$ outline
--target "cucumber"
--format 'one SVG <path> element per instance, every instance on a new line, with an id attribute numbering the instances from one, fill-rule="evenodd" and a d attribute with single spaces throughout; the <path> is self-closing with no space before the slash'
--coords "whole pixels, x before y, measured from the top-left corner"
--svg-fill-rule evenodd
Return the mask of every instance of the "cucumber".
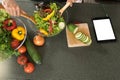
<path id="1" fill-rule="evenodd" d="M 84 40 L 85 40 L 87 36 L 84 34 L 82 34 L 82 36 L 81 41 L 84 42 Z"/>
<path id="2" fill-rule="evenodd" d="M 86 38 L 83 42 L 86 43 L 89 41 L 89 37 L 87 35 Z"/>
<path id="3" fill-rule="evenodd" d="M 79 33 L 78 31 L 75 35 L 75 38 L 79 40 L 85 44 L 89 44 L 87 45 L 91 44 L 92 40 L 87 36 L 83 33 L 79 31 Z"/>
<path id="4" fill-rule="evenodd" d="M 78 27 L 74 24 L 71 23 L 67 25 L 68 30 L 74 34 L 78 31 Z"/>
<path id="5" fill-rule="evenodd" d="M 75 35 L 76 40 L 77 39 L 81 39 L 82 35 L 82 33 L 81 32 L 77 32 Z"/>
<path id="6" fill-rule="evenodd" d="M 36 64 L 41 64 L 41 57 L 39 53 L 37 51 L 34 46 L 31 42 L 29 38 L 27 37 L 25 44 L 26 44 L 27 49 L 28 53 L 32 59 Z"/>
<path id="7" fill-rule="evenodd" d="M 84 43 L 89 45 L 93 42 L 92 41 L 89 37 L 86 43 L 85 41 Z"/>
<path id="8" fill-rule="evenodd" d="M 65 27 L 65 22 L 59 22 L 58 26 L 59 26 L 60 29 L 64 29 Z"/>

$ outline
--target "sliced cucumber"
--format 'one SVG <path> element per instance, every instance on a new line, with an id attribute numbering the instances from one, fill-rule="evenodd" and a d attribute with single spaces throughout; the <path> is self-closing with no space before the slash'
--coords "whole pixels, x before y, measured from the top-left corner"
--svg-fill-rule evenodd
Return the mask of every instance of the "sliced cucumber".
<path id="1" fill-rule="evenodd" d="M 65 22 L 59 22 L 58 26 L 59 26 L 60 29 L 64 29 L 65 27 Z"/>
<path id="2" fill-rule="evenodd" d="M 83 43 L 86 38 L 86 35 L 84 34 L 82 34 L 81 42 L 82 41 Z"/>
<path id="3" fill-rule="evenodd" d="M 88 42 L 84 43 L 90 45 L 92 42 L 93 41 L 89 38 Z"/>
<path id="4" fill-rule="evenodd" d="M 73 32 L 74 35 L 78 30 L 80 28 L 76 27 Z"/>
<path id="5" fill-rule="evenodd" d="M 83 42 L 86 43 L 89 41 L 89 37 L 87 35 L 86 38 Z"/>
<path id="6" fill-rule="evenodd" d="M 68 27 L 68 30 L 74 34 L 78 31 L 78 27 L 74 24 L 68 24 L 67 29 Z"/>
<path id="7" fill-rule="evenodd" d="M 31 43 L 30 38 L 27 37 L 25 44 L 26 44 L 27 49 L 28 53 L 32 59 L 36 64 L 41 64 L 41 57 L 37 50 L 35 48 L 33 44 Z"/>
<path id="8" fill-rule="evenodd" d="M 87 36 L 83 33 L 82 32 L 78 32 L 75 34 L 75 38 L 79 40 L 85 44 L 89 44 L 87 45 L 91 44 L 92 40 Z"/>
<path id="9" fill-rule="evenodd" d="M 81 32 L 77 32 L 75 35 L 76 40 L 77 39 L 81 39 L 82 35 L 82 33 Z"/>

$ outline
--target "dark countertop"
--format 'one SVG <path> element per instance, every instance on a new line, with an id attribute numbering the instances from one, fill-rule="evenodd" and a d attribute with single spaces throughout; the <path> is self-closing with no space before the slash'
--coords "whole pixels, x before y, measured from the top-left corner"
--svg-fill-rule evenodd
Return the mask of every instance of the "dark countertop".
<path id="1" fill-rule="evenodd" d="M 17 64 L 15 56 L 8 60 L 3 63 L 0 63 L 0 80 L 119 80 L 120 78 L 119 73 L 120 75 L 120 46 L 119 48 L 120 43 L 119 38 L 120 40 L 120 33 L 119 35 L 120 29 L 120 5 L 113 4 L 109 5 L 110 4 L 104 4 L 106 11 L 110 17 L 112 21 L 113 25 L 114 31 L 117 37 L 117 41 L 113 42 L 101 43 L 97 43 L 95 37 L 92 23 L 91 19 L 95 17 L 98 17 L 105 16 L 105 13 L 103 9 L 100 4 L 74 4 L 73 7 L 72 7 L 68 9 L 69 17 L 69 22 L 78 21 L 88 23 L 90 31 L 91 36 L 93 41 L 91 45 L 91 46 L 84 47 L 70 48 L 67 47 L 67 43 L 65 30 L 63 31 L 58 35 L 54 37 L 48 38 L 46 38 L 46 42 L 44 46 L 42 47 L 36 47 L 37 51 L 38 50 L 42 57 L 42 64 L 40 65 L 35 65 L 36 68 L 35 69 L 34 73 L 30 74 L 28 74 L 24 73 L 23 68 L 23 67 Z M 30 12 L 32 9 L 31 4 L 34 4 L 31 2 L 26 2 L 22 1 L 18 3 L 22 5 L 19 5 L 24 8 L 26 11 Z M 23 4 L 24 2 L 24 6 Z"/>

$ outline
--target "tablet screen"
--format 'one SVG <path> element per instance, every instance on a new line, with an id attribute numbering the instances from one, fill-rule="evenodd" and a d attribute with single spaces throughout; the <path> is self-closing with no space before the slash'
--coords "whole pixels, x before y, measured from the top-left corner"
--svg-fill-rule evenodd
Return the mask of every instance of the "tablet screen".
<path id="1" fill-rule="evenodd" d="M 101 19 L 93 19 L 93 22 L 95 31 L 97 38 L 98 41 L 111 40 L 115 40 L 115 36 L 113 30 L 112 25 L 109 18 L 105 18 Z"/>

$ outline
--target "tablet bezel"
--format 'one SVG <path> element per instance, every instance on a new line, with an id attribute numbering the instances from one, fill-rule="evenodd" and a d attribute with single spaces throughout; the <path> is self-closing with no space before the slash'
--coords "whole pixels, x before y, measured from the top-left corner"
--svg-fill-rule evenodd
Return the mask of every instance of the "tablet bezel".
<path id="1" fill-rule="evenodd" d="M 113 25 L 111 21 L 110 17 L 96 17 L 92 19 L 93 26 L 95 34 L 95 35 L 97 42 L 105 42 L 112 41 L 116 41 L 116 36 L 114 30 Z M 102 19 L 109 19 L 112 27 L 111 27 L 113 31 L 115 39 L 111 39 L 99 40 L 98 41 L 97 36 L 94 24 L 93 20 L 101 20 Z"/>

